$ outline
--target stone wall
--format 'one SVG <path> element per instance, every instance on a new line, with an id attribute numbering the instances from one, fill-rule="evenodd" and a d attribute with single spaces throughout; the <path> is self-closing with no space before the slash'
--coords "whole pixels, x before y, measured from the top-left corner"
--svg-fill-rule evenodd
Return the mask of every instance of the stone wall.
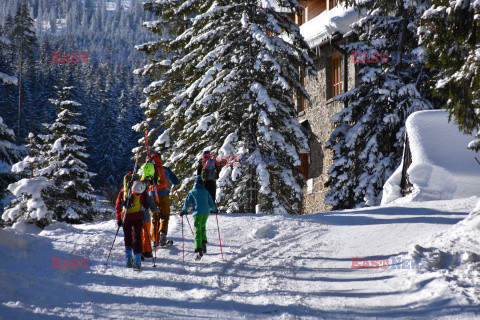
<path id="1" fill-rule="evenodd" d="M 312 186 L 310 191 L 307 185 L 304 189 L 304 204 L 303 213 L 308 214 L 327 211 L 331 210 L 330 206 L 324 204 L 326 189 L 324 185 L 328 178 L 328 171 L 333 161 L 333 153 L 329 150 L 325 149 L 325 145 L 328 140 L 333 129 L 333 124 L 330 118 L 343 109 L 345 104 L 336 102 L 331 99 L 327 100 L 327 89 L 329 85 L 330 63 L 330 58 L 339 52 L 331 45 L 323 47 L 316 51 L 320 54 L 315 57 L 315 65 L 317 69 L 317 76 L 307 76 L 305 83 L 306 89 L 310 96 L 310 100 L 306 101 L 305 111 L 300 112 L 298 120 L 301 122 L 308 121 L 309 127 L 316 136 L 309 139 L 310 151 L 308 177 Z M 351 89 L 355 87 L 356 83 L 356 66 L 351 62 L 351 57 L 342 55 L 342 76 L 344 76 L 345 60 L 347 61 L 347 89 Z"/>

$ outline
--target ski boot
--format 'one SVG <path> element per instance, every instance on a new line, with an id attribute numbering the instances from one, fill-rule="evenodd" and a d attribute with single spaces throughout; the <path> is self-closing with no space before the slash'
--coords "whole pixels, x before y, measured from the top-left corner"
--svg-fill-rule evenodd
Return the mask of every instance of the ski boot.
<path id="1" fill-rule="evenodd" d="M 133 266 L 133 249 L 131 247 L 127 247 L 125 251 L 126 253 L 126 265 L 129 269 L 130 268 Z"/>
<path id="2" fill-rule="evenodd" d="M 160 246 L 162 247 L 166 246 L 167 242 L 166 233 L 162 231 L 160 231 Z"/>
<path id="3" fill-rule="evenodd" d="M 136 253 L 133 262 L 133 269 L 137 271 L 140 270 L 141 264 L 141 253 Z"/>
<path id="4" fill-rule="evenodd" d="M 197 248 L 199 249 L 195 249 L 195 253 L 197 253 L 196 258 L 195 256 L 195 260 L 201 260 L 201 259 L 203 255 L 203 249 L 201 248 Z"/>
<path id="5" fill-rule="evenodd" d="M 206 253 L 207 251 L 207 241 L 203 241 L 202 243 L 202 247 L 203 253 Z"/>

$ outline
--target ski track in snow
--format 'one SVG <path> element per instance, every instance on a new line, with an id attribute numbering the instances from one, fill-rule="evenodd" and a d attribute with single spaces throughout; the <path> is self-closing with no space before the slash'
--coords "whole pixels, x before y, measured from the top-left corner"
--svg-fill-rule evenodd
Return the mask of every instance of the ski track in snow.
<path id="1" fill-rule="evenodd" d="M 152 258 L 145 260 L 139 273 L 124 267 L 123 230 L 119 233 L 107 267 L 104 265 L 117 228 L 113 221 L 81 225 L 56 224 L 37 234 L 21 234 L 11 230 L 0 230 L 0 252 L 2 259 L 0 266 L 0 319 L 372 319 L 421 319 L 425 318 L 446 319 L 473 319 L 480 316 L 478 306 L 468 304 L 468 298 L 453 290 L 446 280 L 432 278 L 432 274 L 408 269 L 352 269 L 352 257 L 387 259 L 394 257 L 406 257 L 412 246 L 449 227 L 465 217 L 474 207 L 479 198 L 445 201 L 410 203 L 408 207 L 392 206 L 302 216 L 237 214 L 233 215 L 218 215 L 221 230 L 224 260 L 221 259 L 215 215 L 211 216 L 207 224 L 209 244 L 207 253 L 201 261 L 194 261 L 193 238 L 186 220 L 184 225 L 185 243 L 185 263 L 182 259 L 181 217 L 171 216 L 169 238 L 176 241 L 171 248 L 157 250 L 157 268 L 153 268 Z M 52 256 L 67 259 L 89 259 L 88 269 L 62 270 L 52 269 Z"/>

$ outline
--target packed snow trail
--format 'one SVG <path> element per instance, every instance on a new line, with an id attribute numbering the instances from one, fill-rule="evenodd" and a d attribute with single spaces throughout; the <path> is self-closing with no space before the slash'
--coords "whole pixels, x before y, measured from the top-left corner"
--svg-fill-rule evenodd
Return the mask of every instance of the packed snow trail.
<path id="1" fill-rule="evenodd" d="M 412 246 L 451 226 L 466 216 L 478 202 L 478 198 L 445 201 L 412 203 L 407 207 L 384 207 L 300 216 L 238 214 L 232 215 L 218 214 L 225 260 L 221 259 L 216 222 L 213 214 L 207 223 L 209 242 L 208 251 L 201 261 L 194 261 L 193 238 L 185 220 L 185 263 L 182 259 L 181 217 L 171 217 L 169 237 L 175 241 L 173 247 L 157 251 L 157 268 L 153 268 L 152 258 L 145 260 L 139 273 L 124 267 L 123 234 L 121 230 L 106 268 L 104 264 L 116 231 L 115 221 L 81 225 L 54 224 L 38 234 L 22 234 L 11 230 L 0 230 L 0 252 L 2 259 L 0 266 L 0 319 L 290 319 L 392 319 L 440 318 L 447 319 L 473 319 L 479 316 L 478 306 L 470 306 L 465 298 L 448 290 L 448 284 L 440 286 L 427 277 L 421 282 L 417 282 L 419 270 L 406 269 L 352 269 L 352 258 L 377 259 L 405 258 Z M 88 259 L 87 269 L 53 269 L 53 258 L 70 263 L 75 259 Z"/>

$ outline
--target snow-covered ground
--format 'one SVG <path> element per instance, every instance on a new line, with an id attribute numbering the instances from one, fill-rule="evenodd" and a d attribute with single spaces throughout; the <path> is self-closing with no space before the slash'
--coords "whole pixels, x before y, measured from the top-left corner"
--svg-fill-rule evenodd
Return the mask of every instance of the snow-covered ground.
<path id="1" fill-rule="evenodd" d="M 479 199 L 473 198 L 426 202 L 302 216 L 238 214 L 219 214 L 224 260 L 221 256 L 215 216 L 211 216 L 208 223 L 209 251 L 201 262 L 194 261 L 192 234 L 185 219 L 185 262 L 182 261 L 181 217 L 174 215 L 170 223 L 170 236 L 176 242 L 171 249 L 157 249 L 157 268 L 153 268 L 152 260 L 144 260 L 142 272 L 137 273 L 124 267 L 123 236 L 120 232 L 107 268 L 104 264 L 117 228 L 114 221 L 80 225 L 55 224 L 38 233 L 21 233 L 14 229 L 0 229 L 0 297 L 0 318 L 5 319 L 230 319 L 351 319 L 390 318 L 411 319 L 424 317 L 446 319 L 474 319 L 480 316 L 478 305 L 470 304 L 468 297 L 451 288 L 451 283 L 436 275 L 412 265 L 408 254 L 416 244 L 425 242 L 435 234 L 447 230 L 473 210 Z M 368 265 L 374 268 L 358 269 Z"/>
<path id="2" fill-rule="evenodd" d="M 406 122 L 412 149 L 412 168 L 408 170 L 415 189 L 411 196 L 398 198 L 398 170 L 387 183 L 383 194 L 389 200 L 379 207 L 295 216 L 285 215 L 219 214 L 218 219 L 222 237 L 223 255 L 222 259 L 215 216 L 208 221 L 209 251 L 201 261 L 194 261 L 192 234 L 186 220 L 183 229 L 185 237 L 185 261 L 183 261 L 181 217 L 174 215 L 170 221 L 170 236 L 175 242 L 173 248 L 157 250 L 158 267 L 154 268 L 151 260 L 144 261 L 142 270 L 138 273 L 124 267 L 123 232 L 119 234 L 107 268 L 105 262 L 117 228 L 114 220 L 80 225 L 54 224 L 41 231 L 19 224 L 12 228 L 0 229 L 0 319 L 324 319 L 480 319 L 480 199 L 477 194 L 480 180 L 467 177 L 478 177 L 477 166 L 472 164 L 472 154 L 463 149 L 467 142 L 460 134 L 455 141 L 453 126 L 446 126 L 446 112 L 416 113 Z"/>

